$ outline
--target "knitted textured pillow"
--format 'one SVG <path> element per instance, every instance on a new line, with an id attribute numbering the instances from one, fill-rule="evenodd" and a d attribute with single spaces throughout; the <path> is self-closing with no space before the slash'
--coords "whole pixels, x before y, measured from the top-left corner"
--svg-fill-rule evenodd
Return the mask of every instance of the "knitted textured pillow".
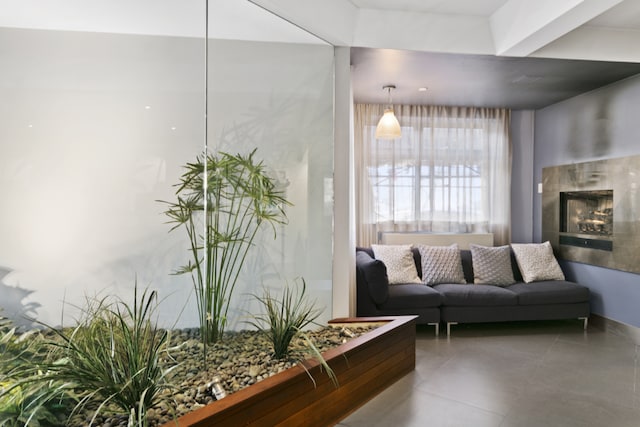
<path id="1" fill-rule="evenodd" d="M 528 283 L 536 281 L 555 280 L 565 280 L 565 277 L 554 255 L 551 244 L 548 241 L 541 244 L 512 244 L 511 246 L 514 252 L 518 266 L 525 282 Z"/>
<path id="2" fill-rule="evenodd" d="M 500 286 L 508 286 L 515 282 L 511 265 L 511 251 L 509 246 L 492 247 L 470 244 L 470 249 L 472 256 L 472 262 L 474 274 L 474 284 L 484 284 Z"/>
<path id="3" fill-rule="evenodd" d="M 418 248 L 421 256 L 422 270 L 422 281 L 424 284 L 431 285 L 446 283 L 451 284 L 464 284 L 466 283 L 462 266 L 460 251 L 456 243 L 450 246 L 431 246 L 419 245 Z"/>
<path id="4" fill-rule="evenodd" d="M 371 245 L 375 258 L 382 261 L 386 265 L 388 279 L 390 285 L 396 284 L 421 283 L 416 267 L 411 249 L 411 245 Z"/>

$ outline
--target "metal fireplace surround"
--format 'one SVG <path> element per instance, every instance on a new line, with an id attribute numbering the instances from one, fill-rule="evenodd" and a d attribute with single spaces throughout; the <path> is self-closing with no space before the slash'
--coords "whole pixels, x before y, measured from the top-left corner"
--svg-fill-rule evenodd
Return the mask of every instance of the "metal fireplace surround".
<path id="1" fill-rule="evenodd" d="M 640 273 L 640 156 L 631 156 L 622 158 L 610 159 L 543 168 L 542 218 L 542 239 L 550 241 L 558 258 L 631 272 Z"/>

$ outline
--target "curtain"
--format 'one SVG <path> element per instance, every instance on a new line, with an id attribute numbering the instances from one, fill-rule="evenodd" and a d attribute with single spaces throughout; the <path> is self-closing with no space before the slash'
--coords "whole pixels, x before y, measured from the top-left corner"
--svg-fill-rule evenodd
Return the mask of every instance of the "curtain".
<path id="1" fill-rule="evenodd" d="M 355 115 L 356 203 L 357 244 L 362 247 L 378 242 L 379 233 L 392 231 L 415 232 L 493 233 L 495 245 L 510 243 L 510 210 L 511 146 L 509 136 L 510 110 L 485 108 L 395 105 L 394 110 L 402 127 L 402 138 L 394 140 L 375 140 L 375 127 L 384 110 L 384 105 L 356 104 Z"/>

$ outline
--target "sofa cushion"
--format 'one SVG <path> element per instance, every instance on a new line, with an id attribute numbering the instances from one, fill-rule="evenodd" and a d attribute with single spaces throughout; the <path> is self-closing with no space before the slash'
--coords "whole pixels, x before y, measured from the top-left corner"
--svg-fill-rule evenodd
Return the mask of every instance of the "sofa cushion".
<path id="1" fill-rule="evenodd" d="M 508 289 L 490 285 L 474 284 L 465 285 L 453 284 L 440 284 L 432 287 L 442 295 L 442 304 L 448 306 L 494 306 L 517 305 L 518 301 L 517 295 Z"/>
<path id="2" fill-rule="evenodd" d="M 362 273 L 367 283 L 370 297 L 377 305 L 383 304 L 387 299 L 389 286 L 386 267 L 382 261 L 373 258 L 367 253 L 363 251 L 356 251 L 356 263 L 357 267 Z"/>
<path id="3" fill-rule="evenodd" d="M 513 275 L 511 261 L 511 250 L 509 246 L 489 247 L 472 244 L 470 246 L 474 276 L 474 283 L 501 286 L 508 286 L 515 282 Z"/>
<path id="4" fill-rule="evenodd" d="M 519 305 L 539 305 L 554 304 L 575 303 L 588 302 L 590 298 L 590 290 L 586 287 L 569 281 L 552 280 L 554 281 L 540 281 L 529 283 L 517 283 L 507 288 L 517 295 Z"/>
<path id="5" fill-rule="evenodd" d="M 419 278 L 411 249 L 411 245 L 371 245 L 376 259 L 380 260 L 386 265 L 388 280 L 390 285 L 412 283 L 421 283 L 421 279 Z"/>
<path id="6" fill-rule="evenodd" d="M 565 280 L 565 277 L 555 257 L 550 243 L 548 241 L 541 244 L 511 244 L 512 248 L 515 254 L 516 260 L 523 277 L 524 281 L 528 283 L 536 281 L 555 280 Z"/>
<path id="7" fill-rule="evenodd" d="M 421 258 L 422 282 L 428 285 L 432 285 L 444 283 L 466 283 L 462 266 L 460 251 L 457 244 L 449 246 L 434 246 L 418 245 Z"/>
<path id="8" fill-rule="evenodd" d="M 437 307 L 441 305 L 441 294 L 430 287 L 423 284 L 403 284 L 389 287 L 389 299 L 380 307 L 384 309 L 406 309 L 432 307 Z"/>

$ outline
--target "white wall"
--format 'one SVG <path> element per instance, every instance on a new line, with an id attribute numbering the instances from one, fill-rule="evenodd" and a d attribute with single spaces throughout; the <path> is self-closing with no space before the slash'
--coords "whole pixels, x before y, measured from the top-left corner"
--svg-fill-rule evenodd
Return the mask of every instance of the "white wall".
<path id="1" fill-rule="evenodd" d="M 351 81 L 350 47 L 335 47 L 336 62 L 335 71 L 335 116 L 334 181 L 335 190 L 334 201 L 334 219 L 333 284 L 333 317 L 342 317 L 355 316 L 356 312 L 355 259 L 355 204 L 354 171 L 353 116 L 353 101 Z"/>

